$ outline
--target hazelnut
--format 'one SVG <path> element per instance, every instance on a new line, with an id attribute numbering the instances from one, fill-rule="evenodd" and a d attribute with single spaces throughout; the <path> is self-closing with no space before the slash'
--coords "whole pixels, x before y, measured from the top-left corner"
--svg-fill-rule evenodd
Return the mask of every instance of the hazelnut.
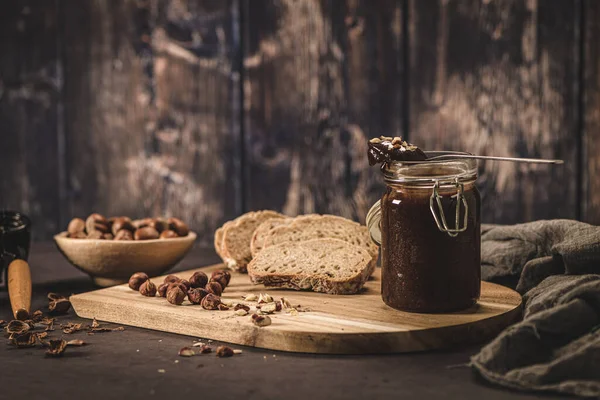
<path id="1" fill-rule="evenodd" d="M 177 282 L 181 280 L 182 279 L 177 276 L 172 274 L 168 274 L 164 279 L 164 282 L 167 283 L 172 283 Z"/>
<path id="2" fill-rule="evenodd" d="M 168 289 L 169 285 L 168 283 L 163 283 L 159 285 L 157 289 L 157 295 L 160 297 L 166 297 L 166 293 Z"/>
<path id="3" fill-rule="evenodd" d="M 217 346 L 216 355 L 219 357 L 231 357 L 234 355 L 234 351 L 230 347 L 224 346 L 219 346 L 218 348 Z"/>
<path id="4" fill-rule="evenodd" d="M 142 272 L 136 272 L 130 277 L 129 282 L 129 286 L 132 290 L 139 291 L 141 285 L 149 279 L 149 277 L 146 273 Z"/>
<path id="5" fill-rule="evenodd" d="M 87 238 L 90 239 L 103 239 L 103 234 L 101 231 L 95 230 L 88 234 Z"/>
<path id="6" fill-rule="evenodd" d="M 83 239 L 87 238 L 87 235 L 83 232 L 77 232 L 75 233 L 69 233 L 67 236 L 67 237 L 77 239 Z"/>
<path id="7" fill-rule="evenodd" d="M 95 231 L 99 231 L 102 233 L 106 233 L 109 231 L 108 226 L 108 220 L 103 216 L 97 213 L 93 213 L 86 219 L 85 224 L 86 231 L 88 235 L 89 235 Z"/>
<path id="8" fill-rule="evenodd" d="M 130 220 L 129 220 L 124 217 L 120 217 L 116 219 L 115 219 L 111 227 L 112 234 L 115 235 L 121 230 L 126 230 L 132 232 L 135 230 L 135 229 Z"/>
<path id="9" fill-rule="evenodd" d="M 176 287 L 180 288 L 183 292 L 187 294 L 188 289 L 184 283 L 181 282 L 183 281 L 179 281 L 177 282 L 173 282 L 168 284 L 167 293 L 171 288 Z"/>
<path id="10" fill-rule="evenodd" d="M 165 231 L 169 230 L 169 224 L 166 219 L 160 218 L 156 218 L 151 221 L 148 226 L 152 227 L 158 231 L 159 233 Z"/>
<path id="11" fill-rule="evenodd" d="M 137 240 L 147 240 L 158 239 L 159 237 L 159 233 L 153 228 L 148 226 L 136 230 L 134 234 L 134 239 Z"/>
<path id="12" fill-rule="evenodd" d="M 107 240 L 113 240 L 114 238 L 113 234 L 109 233 L 105 233 L 102 235 L 102 239 Z"/>
<path id="13" fill-rule="evenodd" d="M 201 288 L 205 287 L 208 282 L 208 278 L 206 274 L 205 273 L 201 271 L 196 271 L 189 279 L 189 280 L 191 287 L 196 288 Z"/>
<path id="14" fill-rule="evenodd" d="M 125 241 L 134 240 L 133 235 L 130 230 L 122 229 L 115 234 L 114 239 L 115 240 L 119 241 L 120 240 Z"/>
<path id="15" fill-rule="evenodd" d="M 166 230 L 162 231 L 159 237 L 162 239 L 176 238 L 178 237 L 177 233 L 171 230 Z"/>
<path id="16" fill-rule="evenodd" d="M 152 281 L 148 279 L 139 287 L 139 292 L 144 296 L 150 297 L 154 297 L 156 294 L 157 290 L 156 286 Z"/>
<path id="17" fill-rule="evenodd" d="M 254 325 L 261 327 L 265 327 L 266 326 L 271 325 L 272 322 L 269 316 L 265 316 L 261 315 L 253 314 L 251 318 Z"/>
<path id="18" fill-rule="evenodd" d="M 169 288 L 168 288 L 166 296 L 168 302 L 175 305 L 181 305 L 183 302 L 186 296 L 185 292 L 179 287 L 178 286 L 174 286 Z"/>
<path id="19" fill-rule="evenodd" d="M 73 218 L 68 225 L 67 232 L 71 235 L 84 232 L 85 228 L 85 221 L 79 218 Z"/>
<path id="20" fill-rule="evenodd" d="M 185 236 L 189 233 L 189 229 L 187 225 L 184 222 L 177 218 L 169 218 L 167 221 L 169 225 L 169 229 L 173 230 L 174 231 L 180 236 Z"/>
<path id="21" fill-rule="evenodd" d="M 192 288 L 187 292 L 188 300 L 193 304 L 201 304 L 203 298 L 207 296 L 209 293 L 206 289 L 202 288 Z"/>
<path id="22" fill-rule="evenodd" d="M 191 287 L 191 285 L 189 281 L 185 279 L 181 279 L 178 283 L 184 285 L 186 291 L 190 289 Z"/>
<path id="23" fill-rule="evenodd" d="M 144 219 L 140 219 L 132 221 L 132 225 L 133 225 L 135 229 L 139 229 L 144 227 L 149 226 L 152 221 L 152 219 L 150 218 L 142 218 Z"/>
<path id="24" fill-rule="evenodd" d="M 220 297 L 215 295 L 211 293 L 209 293 L 202 299 L 201 303 L 202 307 L 207 310 L 214 310 L 218 309 L 219 305 L 220 303 L 221 305 Z"/>
<path id="25" fill-rule="evenodd" d="M 231 277 L 231 276 L 229 272 L 225 271 L 215 271 L 211 276 L 210 282 L 211 281 L 215 281 L 219 283 L 224 290 L 228 285 Z"/>
<path id="26" fill-rule="evenodd" d="M 223 289 L 221 285 L 218 282 L 212 281 L 206 285 L 206 290 L 211 293 L 217 296 L 221 296 Z"/>

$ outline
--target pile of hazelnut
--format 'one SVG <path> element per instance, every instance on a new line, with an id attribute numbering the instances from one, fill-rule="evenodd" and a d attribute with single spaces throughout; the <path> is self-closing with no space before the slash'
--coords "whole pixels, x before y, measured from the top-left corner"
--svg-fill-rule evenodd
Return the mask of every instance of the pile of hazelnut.
<path id="1" fill-rule="evenodd" d="M 139 240 L 166 239 L 187 236 L 189 232 L 189 228 L 184 222 L 177 218 L 148 218 L 133 220 L 125 216 L 107 218 L 97 213 L 92 213 L 85 221 L 80 218 L 75 218 L 70 221 L 67 231 L 67 237 L 72 238 L 114 240 Z"/>
<path id="2" fill-rule="evenodd" d="M 176 305 L 181 305 L 187 296 L 188 300 L 193 304 L 200 304 L 204 309 L 211 310 L 227 310 L 230 308 L 221 302 L 221 295 L 229 283 L 232 275 L 227 271 L 223 270 L 213 271 L 210 278 L 202 271 L 195 272 L 188 280 L 180 278 L 174 275 L 168 275 L 158 287 L 151 281 L 146 273 L 140 272 L 133 274 L 129 280 L 129 287 L 143 295 L 149 297 L 153 297 L 157 295 L 160 297 L 165 297 L 169 303 Z"/>

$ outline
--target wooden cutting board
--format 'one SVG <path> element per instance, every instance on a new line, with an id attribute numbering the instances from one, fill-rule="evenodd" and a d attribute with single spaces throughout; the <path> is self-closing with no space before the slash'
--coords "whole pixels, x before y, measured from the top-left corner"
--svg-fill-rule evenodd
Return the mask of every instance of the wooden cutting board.
<path id="1" fill-rule="evenodd" d="M 366 291 L 358 295 L 329 295 L 318 293 L 266 288 L 261 285 L 252 285 L 246 275 L 233 273 L 231 281 L 222 298 L 240 303 L 247 293 L 268 293 L 276 299 L 286 297 L 294 305 L 301 305 L 300 310 L 307 310 L 295 316 L 281 312 L 271 315 L 272 325 L 260 328 L 252 324 L 249 316 L 235 316 L 233 311 L 208 311 L 186 301 L 180 306 L 171 305 L 164 298 L 143 296 L 123 285 L 71 296 L 72 305 L 79 316 L 98 320 L 250 346 L 278 350 L 296 352 L 343 354 L 391 353 L 430 350 L 489 340 L 507 326 L 521 318 L 521 296 L 514 291 L 496 284 L 482 282 L 482 294 L 478 305 L 464 311 L 447 314 L 422 314 L 397 311 L 385 305 L 380 296 L 380 268 L 366 285 Z M 174 274 L 187 279 L 195 270 Z M 208 273 L 223 266 L 217 265 L 201 269 Z M 152 280 L 158 285 L 164 278 L 159 277 Z"/>

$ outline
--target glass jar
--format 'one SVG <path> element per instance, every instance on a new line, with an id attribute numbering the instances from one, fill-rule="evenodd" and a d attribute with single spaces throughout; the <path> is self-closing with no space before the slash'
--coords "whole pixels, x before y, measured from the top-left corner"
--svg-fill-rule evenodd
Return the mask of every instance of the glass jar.
<path id="1" fill-rule="evenodd" d="M 382 172 L 387 188 L 380 201 L 372 207 L 367 217 L 367 223 L 373 240 L 382 246 L 382 300 L 391 307 L 405 311 L 430 313 L 455 311 L 468 308 L 476 303 L 480 294 L 480 195 L 475 185 L 477 177 L 477 161 L 473 159 L 458 159 L 447 161 L 419 162 L 390 162 L 382 165 Z M 428 157 L 443 154 L 439 152 L 430 152 Z"/>

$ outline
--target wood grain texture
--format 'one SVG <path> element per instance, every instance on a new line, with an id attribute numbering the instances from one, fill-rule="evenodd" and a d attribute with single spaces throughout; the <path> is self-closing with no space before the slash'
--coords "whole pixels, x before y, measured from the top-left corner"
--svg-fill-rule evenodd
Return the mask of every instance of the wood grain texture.
<path id="1" fill-rule="evenodd" d="M 249 316 L 237 317 L 232 311 L 209 311 L 186 302 L 181 306 L 173 306 L 163 298 L 144 297 L 124 285 L 76 295 L 70 298 L 76 312 L 80 317 L 89 318 L 153 329 L 256 347 L 295 352 L 343 354 L 388 353 L 429 350 L 485 341 L 519 318 L 521 301 L 519 294 L 507 288 L 492 283 L 482 282 L 482 295 L 478 305 L 470 309 L 450 314 L 424 314 L 401 312 L 386 306 L 380 298 L 380 270 L 378 269 L 361 294 L 347 296 L 269 289 L 268 293 L 275 298 L 286 297 L 294 305 L 300 304 L 305 311 L 296 316 L 282 312 L 271 315 L 272 325 L 260 328 L 253 325 Z M 240 302 L 245 294 L 265 292 L 265 287 L 252 285 L 247 275 L 234 273 L 222 299 Z M 175 274 L 187 279 L 195 270 Z M 223 267 L 222 263 L 202 270 L 207 272 Z M 164 276 L 152 280 L 157 284 L 161 283 Z"/>
<path id="2" fill-rule="evenodd" d="M 582 186 L 583 190 L 582 203 L 582 217 L 584 221 L 595 224 L 600 224 L 600 96 L 600 49 L 598 45 L 598 37 L 600 37 L 600 3 L 590 0 L 583 3 L 583 13 L 585 31 L 582 37 L 583 42 L 584 70 L 582 85 L 584 100 L 582 151 Z"/>
<path id="3" fill-rule="evenodd" d="M 163 214 L 177 216 L 187 221 L 206 243 L 212 242 L 212 234 L 223 221 L 241 214 L 241 140 L 240 125 L 241 111 L 239 57 L 239 36 L 236 32 L 238 7 L 236 1 L 204 0 L 186 0 L 182 1 L 157 1 L 152 3 L 156 17 L 156 24 L 152 32 L 152 44 L 156 103 L 152 149 L 145 168 L 141 172 L 153 181 L 146 186 L 158 192 Z"/>
<path id="4" fill-rule="evenodd" d="M 152 139 L 147 127 L 152 115 L 152 84 L 146 70 L 152 58 L 146 50 L 149 37 L 149 9 L 147 4 L 133 0 L 117 1 L 94 1 L 62 0 L 61 13 L 65 22 L 62 26 L 62 41 L 65 82 L 65 124 L 67 139 L 67 156 L 69 199 L 69 217 L 84 217 L 94 212 L 110 215 L 129 215 L 133 218 L 161 214 L 161 205 L 158 198 L 160 187 L 150 191 L 147 182 L 157 178 L 146 170 L 146 164 Z"/>
<path id="5" fill-rule="evenodd" d="M 33 223 L 33 240 L 46 238 L 57 230 L 61 213 L 61 176 L 62 138 L 58 124 L 62 81 L 57 44 L 58 18 L 55 1 L 23 1 L 3 3 L 0 16 L 0 209 L 16 209 L 28 215 Z"/>
<path id="6" fill-rule="evenodd" d="M 84 216 L 94 211 L 108 215 L 151 216 L 176 216 L 185 220 L 207 244 L 218 225 L 241 211 L 239 149 L 239 93 L 239 73 L 235 62 L 237 51 L 233 36 L 235 3 L 203 0 L 178 1 L 174 0 L 128 1 L 65 2 L 63 11 L 66 21 L 64 32 L 68 150 L 69 179 L 71 191 L 71 216 Z"/>
<path id="7" fill-rule="evenodd" d="M 316 212 L 337 214 L 362 221 L 372 203 L 380 196 L 383 189 L 377 170 L 368 168 L 366 156 L 367 137 L 383 133 L 401 134 L 402 82 L 402 2 L 390 1 L 369 2 L 365 1 L 271 0 L 259 2 L 244 1 L 244 15 L 247 22 L 244 37 L 244 67 L 245 145 L 247 165 L 247 203 L 249 209 L 273 208 L 291 215 Z"/>
<path id="8" fill-rule="evenodd" d="M 481 163 L 479 184 L 482 194 L 482 217 L 484 222 L 514 223 L 546 218 L 575 218 L 577 210 L 577 119 L 578 35 L 577 2 L 512 0 L 508 1 L 485 1 L 411 0 L 409 14 L 410 30 L 410 140 L 427 149 L 462 150 L 484 155 L 560 158 L 565 160 L 565 166 L 557 167 L 491 162 Z"/>

